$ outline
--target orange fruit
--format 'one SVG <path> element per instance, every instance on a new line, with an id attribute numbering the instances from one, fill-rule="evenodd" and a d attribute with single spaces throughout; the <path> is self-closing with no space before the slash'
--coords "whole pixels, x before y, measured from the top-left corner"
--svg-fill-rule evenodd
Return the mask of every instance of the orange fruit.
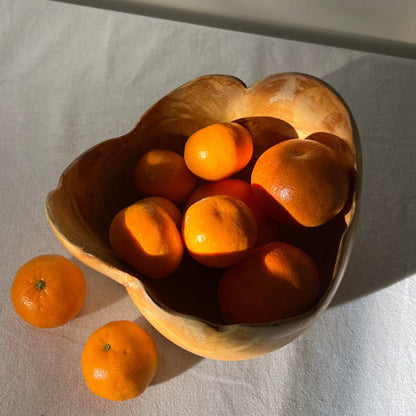
<path id="1" fill-rule="evenodd" d="M 216 195 L 207 197 L 191 205 L 185 213 L 182 225 L 182 234 L 186 247 L 193 258 L 204 265 L 212 267 L 227 267 L 237 263 L 245 257 L 255 244 L 257 235 L 257 226 L 255 218 L 251 211 L 245 203 L 230 196 L 222 195 Z"/>
<path id="2" fill-rule="evenodd" d="M 230 324 L 241 323 L 265 323 L 298 315 L 312 308 L 319 298 L 320 290 L 320 283 L 316 266 L 309 256 L 301 250 L 289 244 L 278 242 L 273 242 L 253 249 L 248 257 L 237 265 L 228 269 L 221 278 L 218 288 L 218 301 L 224 319 Z"/>
<path id="3" fill-rule="evenodd" d="M 187 200 L 184 207 L 184 212 L 192 204 L 208 196 L 219 195 L 226 195 L 231 196 L 244 202 L 250 209 L 256 219 L 258 232 L 256 243 L 256 245 L 261 245 L 267 242 L 277 239 L 278 231 L 278 224 L 270 219 L 263 211 L 254 195 L 251 187 L 249 183 L 239 179 L 228 178 L 218 181 L 205 183 L 197 187 Z"/>
<path id="4" fill-rule="evenodd" d="M 17 314 L 25 321 L 36 327 L 43 328 L 57 327 L 65 324 L 77 315 L 83 304 L 86 293 L 86 285 L 83 273 L 77 265 L 68 259 L 60 255 L 51 254 L 38 256 L 30 260 L 19 268 L 11 287 L 10 297 Z"/>
<path id="5" fill-rule="evenodd" d="M 163 278 L 174 272 L 179 266 L 183 257 L 184 247 L 180 233 L 173 220 L 166 210 L 156 204 L 138 201 L 119 212 L 111 222 L 109 232 L 110 243 L 113 249 L 126 263 L 144 275 L 153 278 Z"/>
<path id="6" fill-rule="evenodd" d="M 97 329 L 88 339 L 83 350 L 81 360 L 83 374 L 87 385 L 94 394 L 113 401 L 120 401 L 130 399 L 138 396 L 144 392 L 156 374 L 158 363 L 157 349 L 153 338 L 143 329 L 131 321 L 113 321 Z"/>
<path id="7" fill-rule="evenodd" d="M 182 219 L 182 214 L 179 208 L 173 202 L 168 199 L 163 197 L 154 196 L 141 199 L 139 202 L 144 203 L 153 203 L 161 207 L 166 210 L 166 212 L 170 215 L 178 229 L 182 228 L 181 227 Z"/>
<path id="8" fill-rule="evenodd" d="M 247 165 L 251 158 L 253 153 L 253 142 L 250 133 L 242 126 L 236 123 L 216 123 L 208 126 L 197 131 L 190 136 L 185 144 L 184 157 L 187 167 L 196 175 L 206 180 L 215 181 L 227 178 L 239 171 Z"/>
<path id="9" fill-rule="evenodd" d="M 143 196 L 159 196 L 164 197 L 177 204 L 183 203 L 194 189 L 197 183 L 197 179 L 195 175 L 189 171 L 185 163 L 183 156 L 170 150 L 158 149 L 154 149 L 144 153 L 136 164 L 134 169 L 133 176 L 134 185 L 139 193 Z"/>
<path id="10" fill-rule="evenodd" d="M 260 155 L 253 168 L 251 179 L 253 191 L 263 209 L 273 218 L 283 223 L 290 224 L 298 224 L 308 227 L 320 226 L 332 219 L 342 210 L 348 199 L 349 195 L 350 182 L 349 173 L 339 161 L 337 156 L 331 148 L 316 141 L 304 139 L 290 139 L 282 142 L 270 148 Z"/>
<path id="11" fill-rule="evenodd" d="M 253 194 L 250 184 L 240 179 L 229 178 L 227 179 L 205 183 L 196 188 L 187 200 L 184 207 L 184 212 L 192 204 L 208 196 L 221 195 L 228 195 L 241 200 L 247 204 L 257 219 L 263 214 L 258 203 Z"/>
<path id="12" fill-rule="evenodd" d="M 332 149 L 337 156 L 340 163 L 352 174 L 354 167 L 354 155 L 352 150 L 345 140 L 343 140 L 339 137 L 333 134 L 324 132 L 317 132 L 308 136 L 307 139 L 316 141 L 321 143 Z"/>

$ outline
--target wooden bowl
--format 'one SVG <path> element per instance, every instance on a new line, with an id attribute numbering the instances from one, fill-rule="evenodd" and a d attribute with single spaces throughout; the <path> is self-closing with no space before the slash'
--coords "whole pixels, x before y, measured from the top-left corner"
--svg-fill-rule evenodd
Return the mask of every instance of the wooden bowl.
<path id="1" fill-rule="evenodd" d="M 60 242 L 78 260 L 125 286 L 129 295 L 144 317 L 162 334 L 179 346 L 200 356 L 222 360 L 242 360 L 257 357 L 281 347 L 295 339 L 311 325 L 329 305 L 342 279 L 351 251 L 357 223 L 359 198 L 361 185 L 361 155 L 358 131 L 348 107 L 334 90 L 322 81 L 308 75 L 295 73 L 285 73 L 268 76 L 247 87 L 237 78 L 225 75 L 204 76 L 191 81 L 174 90 L 151 107 L 142 117 L 132 131 L 121 137 L 105 141 L 91 148 L 80 156 L 63 172 L 56 189 L 49 193 L 46 200 L 46 212 L 49 223 Z M 246 179 L 255 160 L 263 150 L 278 140 L 296 137 L 305 138 L 315 133 L 339 136 L 349 151 L 343 157 L 352 170 L 352 195 L 349 209 L 324 226 L 311 230 L 282 231 L 287 241 L 297 244 L 310 253 L 317 263 L 326 285 L 319 302 L 314 308 L 303 315 L 266 324 L 248 324 L 228 325 L 223 322 L 216 301 L 216 288 L 220 274 L 220 270 L 208 270 L 186 256 L 178 271 L 165 279 L 150 279 L 142 276 L 119 259 L 109 245 L 108 234 L 109 224 L 116 213 L 139 198 L 132 181 L 133 166 L 142 154 L 152 148 L 163 148 L 182 152 L 187 138 L 196 130 L 212 123 L 238 120 L 251 131 L 255 145 L 253 162 L 238 175 Z"/>

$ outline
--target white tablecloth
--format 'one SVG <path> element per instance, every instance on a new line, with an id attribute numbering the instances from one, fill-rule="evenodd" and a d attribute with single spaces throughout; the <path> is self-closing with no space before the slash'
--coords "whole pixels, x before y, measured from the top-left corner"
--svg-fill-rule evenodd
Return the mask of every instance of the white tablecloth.
<path id="1" fill-rule="evenodd" d="M 0 0 L 0 225 L 1 229 L 0 414 L 5 416 L 32 415 L 226 415 L 414 415 L 416 407 L 416 301 L 416 135 L 415 131 L 416 61 L 259 36 L 42 0 Z M 172 89 L 202 74 L 224 73 L 237 76 L 249 85 L 262 76 L 285 71 L 305 72 L 323 78 L 341 93 L 353 112 L 361 134 L 364 168 L 362 206 L 357 238 L 346 274 L 334 301 L 319 321 L 296 341 L 266 356 L 243 362 L 223 362 L 200 358 L 183 350 L 163 338 L 145 321 L 119 284 L 81 265 L 86 277 L 88 293 L 80 315 L 63 327 L 47 330 L 34 329 L 16 316 L 9 298 L 10 285 L 19 266 L 38 254 L 57 253 L 71 258 L 55 238 L 43 213 L 46 194 L 56 186 L 60 173 L 79 154 L 100 141 L 127 133 L 147 108 Z M 147 329 L 156 341 L 160 359 L 159 370 L 151 386 L 138 398 L 118 404 L 96 397 L 87 389 L 81 371 L 80 356 L 87 338 L 97 327 L 115 319 L 130 319 Z"/>

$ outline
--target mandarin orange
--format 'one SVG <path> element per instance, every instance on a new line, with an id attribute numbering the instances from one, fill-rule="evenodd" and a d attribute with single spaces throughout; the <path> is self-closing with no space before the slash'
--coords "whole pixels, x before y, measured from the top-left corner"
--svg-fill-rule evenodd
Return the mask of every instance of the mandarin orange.
<path id="1" fill-rule="evenodd" d="M 181 227 L 182 219 L 182 214 L 178 206 L 168 199 L 164 197 L 155 196 L 149 197 L 139 200 L 140 203 L 152 203 L 157 205 L 166 210 L 166 212 L 170 215 L 178 229 L 182 228 Z"/>
<path id="2" fill-rule="evenodd" d="M 185 163 L 183 156 L 173 151 L 162 149 L 153 149 L 143 154 L 135 166 L 133 174 L 133 179 L 136 189 L 143 197 L 148 196 L 159 196 L 164 197 L 177 204 L 181 204 L 186 200 L 197 184 L 197 179 L 195 175 L 189 171 Z"/>
<path id="3" fill-rule="evenodd" d="M 170 215 L 161 207 L 155 204 L 138 201 L 119 212 L 112 220 L 109 231 L 109 240 L 114 251 L 128 264 L 144 275 L 153 278 L 163 278 L 174 272 L 181 263 L 184 251 L 184 245 L 179 231 Z"/>
<path id="4" fill-rule="evenodd" d="M 214 181 L 224 179 L 233 175 L 245 167 L 251 159 L 253 152 L 253 142 L 250 133 L 242 126 L 236 123 L 216 123 L 203 128 L 192 134 L 185 143 L 184 157 L 187 167 L 196 175 L 205 180 Z"/>
<path id="5" fill-rule="evenodd" d="M 61 255 L 51 254 L 38 256 L 30 260 L 19 268 L 11 287 L 10 297 L 17 314 L 24 320 L 35 327 L 44 328 L 58 327 L 67 323 L 77 315 L 83 304 L 86 293 L 86 284 L 82 270 L 73 262 Z"/>
<path id="6" fill-rule="evenodd" d="M 231 196 L 244 202 L 249 207 L 257 221 L 257 225 L 258 233 L 256 242 L 256 246 L 264 244 L 271 241 L 276 241 L 279 231 L 278 232 L 279 227 L 276 221 L 273 220 L 264 213 L 254 195 L 251 187 L 249 183 L 239 179 L 229 178 L 218 181 L 205 183 L 197 187 L 187 200 L 184 207 L 184 212 L 192 204 L 208 196 L 219 195 L 226 195 Z"/>
<path id="7" fill-rule="evenodd" d="M 343 208 L 349 198 L 350 180 L 349 173 L 339 161 L 337 156 L 331 148 L 316 141 L 305 139 L 290 139 L 282 142 L 268 149 L 258 158 L 252 171 L 251 182 L 254 193 L 263 209 L 273 218 L 280 222 L 288 224 L 298 224 L 308 227 L 320 226 L 335 217 Z"/>
<path id="8" fill-rule="evenodd" d="M 83 350 L 81 360 L 83 374 L 87 385 L 94 394 L 109 400 L 120 401 L 134 398 L 142 394 L 152 381 L 156 373 L 158 365 L 158 359 L 156 345 L 149 333 L 131 321 L 113 321 L 97 329 L 88 339 Z"/>
<path id="9" fill-rule="evenodd" d="M 332 149 L 335 154 L 338 158 L 338 160 L 352 175 L 354 168 L 354 155 L 352 150 L 345 140 L 341 139 L 340 137 L 330 133 L 324 132 L 317 132 L 308 136 L 307 139 L 319 142 L 323 144 Z"/>
<path id="10" fill-rule="evenodd" d="M 257 227 L 256 220 L 250 209 L 245 203 L 230 196 L 222 195 L 213 195 L 198 201 L 189 207 L 184 215 L 182 226 L 182 234 L 186 247 L 193 258 L 204 265 L 212 267 L 228 267 L 242 260 L 254 246 L 257 236 Z"/>
<path id="11" fill-rule="evenodd" d="M 307 311 L 317 302 L 320 292 L 320 283 L 316 266 L 309 256 L 301 250 L 289 244 L 278 242 L 273 242 L 253 249 L 247 258 L 225 272 L 219 284 L 218 291 L 218 300 L 223 317 L 229 324 L 242 323 L 265 323 L 298 315 Z"/>

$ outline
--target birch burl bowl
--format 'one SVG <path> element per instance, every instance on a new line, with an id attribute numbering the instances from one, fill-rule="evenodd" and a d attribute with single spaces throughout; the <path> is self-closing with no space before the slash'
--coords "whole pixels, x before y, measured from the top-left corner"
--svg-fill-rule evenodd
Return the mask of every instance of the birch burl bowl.
<path id="1" fill-rule="evenodd" d="M 51 227 L 60 242 L 79 261 L 125 286 L 130 297 L 141 313 L 159 332 L 179 346 L 200 356 L 222 360 L 242 360 L 256 357 L 280 348 L 295 339 L 316 321 L 332 300 L 343 276 L 351 251 L 357 223 L 362 170 L 359 135 L 350 111 L 341 97 L 323 81 L 305 74 L 285 73 L 265 77 L 248 87 L 239 79 L 225 75 L 204 76 L 191 81 L 174 90 L 151 107 L 141 118 L 133 130 L 121 137 L 104 141 L 79 156 L 61 175 L 57 188 L 49 193 L 46 200 L 46 214 Z M 255 160 L 268 147 L 284 139 L 313 137 L 322 141 L 335 136 L 343 141 L 336 149 L 350 168 L 352 175 L 351 199 L 348 208 L 323 226 L 310 229 L 282 227 L 279 236 L 281 240 L 294 244 L 305 251 L 314 259 L 324 284 L 319 302 L 310 310 L 302 315 L 265 324 L 225 324 L 221 317 L 216 298 L 221 270 L 209 269 L 198 264 L 186 255 L 180 267 L 174 274 L 163 279 L 151 279 L 138 273 L 117 257 L 109 244 L 108 233 L 110 223 L 116 213 L 139 198 L 132 181 L 133 167 L 143 153 L 153 148 L 162 148 L 182 153 L 187 139 L 193 132 L 211 123 L 235 121 L 244 125 L 253 136 L 254 152 L 251 163 L 236 176 L 247 180 Z"/>

